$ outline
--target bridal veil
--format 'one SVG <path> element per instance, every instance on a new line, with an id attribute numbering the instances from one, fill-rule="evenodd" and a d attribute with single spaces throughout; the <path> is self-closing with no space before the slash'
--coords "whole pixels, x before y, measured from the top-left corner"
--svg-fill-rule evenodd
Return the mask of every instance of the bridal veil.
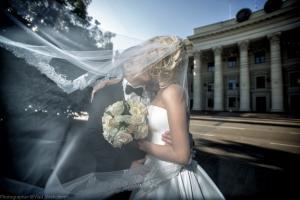
<path id="1" fill-rule="evenodd" d="M 101 48 L 97 49 L 93 48 L 89 49 L 84 40 L 73 40 L 57 31 L 51 26 L 40 24 L 36 28 L 28 27 L 12 14 L 10 10 L 0 10 L 9 24 L 1 27 L 0 40 L 0 47 L 12 53 L 17 57 L 24 60 L 57 85 L 61 90 L 67 94 L 98 84 L 102 81 L 122 78 L 124 74 L 123 64 L 129 65 L 133 76 L 138 76 L 146 70 L 162 81 L 172 79 L 175 83 L 179 84 L 185 89 L 187 99 L 187 69 L 188 61 L 183 40 L 175 36 L 158 36 L 118 53 L 111 49 Z M 43 151 L 44 145 L 51 145 L 57 141 L 51 139 L 53 135 L 41 132 L 36 138 L 29 138 L 24 134 L 16 134 L 12 137 L 8 136 L 12 146 L 18 141 L 18 145 L 14 147 L 24 156 L 14 162 L 13 165 L 22 165 L 31 167 L 22 169 L 25 174 L 18 180 L 3 176 L 0 180 L 1 187 L 15 194 L 21 195 L 28 194 L 39 194 L 49 198 L 59 195 L 64 198 L 88 197 L 99 198 L 104 198 L 117 192 L 139 188 L 144 181 L 150 181 L 154 188 L 161 182 L 174 176 L 178 173 L 179 169 L 173 166 L 167 167 L 163 178 L 159 173 L 150 180 L 144 180 L 147 173 L 154 173 L 156 163 L 135 168 L 116 171 L 95 171 L 95 163 L 100 162 L 104 163 L 113 158 L 108 155 L 101 157 L 94 157 L 89 145 L 78 148 L 84 140 L 86 145 L 93 142 L 89 136 L 81 133 L 75 133 L 65 141 L 59 144 L 60 151 L 57 159 L 53 159 L 53 155 Z M 49 166 L 51 169 L 44 184 L 38 184 L 39 180 L 33 177 L 42 170 L 38 163 L 48 163 L 48 159 L 52 159 L 53 166 Z M 33 155 L 40 151 L 41 156 L 37 158 Z M 58 148 L 56 145 L 51 148 Z M 35 127 L 31 127 L 33 132 Z M 80 160 L 85 162 L 76 162 Z"/>

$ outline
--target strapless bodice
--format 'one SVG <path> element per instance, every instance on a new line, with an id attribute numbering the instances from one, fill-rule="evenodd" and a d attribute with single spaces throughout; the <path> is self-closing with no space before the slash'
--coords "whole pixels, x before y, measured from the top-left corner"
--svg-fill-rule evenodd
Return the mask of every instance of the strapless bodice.
<path id="1" fill-rule="evenodd" d="M 149 142 L 159 145 L 165 145 L 165 143 L 162 139 L 162 134 L 169 130 L 169 125 L 168 121 L 167 110 L 161 107 L 153 105 L 149 105 L 151 106 L 148 106 L 148 118 L 149 130 L 149 134 L 147 138 Z M 162 168 L 169 168 L 171 165 L 173 169 L 175 167 L 173 166 L 179 167 L 181 167 L 180 166 L 174 163 L 161 160 L 159 158 L 152 156 L 154 155 L 147 154 L 146 157 L 146 163 L 151 161 L 156 163 Z"/>
<path id="2" fill-rule="evenodd" d="M 155 144 L 164 145 L 165 143 L 162 139 L 162 134 L 167 131 L 169 130 L 169 125 L 168 121 L 167 110 L 161 107 L 153 105 L 149 105 L 148 108 L 148 118 L 149 128 L 150 132 L 148 137 L 149 141 Z"/>

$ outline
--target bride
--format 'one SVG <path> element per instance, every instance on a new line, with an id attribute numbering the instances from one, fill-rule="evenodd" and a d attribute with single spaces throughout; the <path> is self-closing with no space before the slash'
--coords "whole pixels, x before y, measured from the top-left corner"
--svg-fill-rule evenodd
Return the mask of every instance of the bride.
<path id="1" fill-rule="evenodd" d="M 139 149 L 147 153 L 145 159 L 138 160 L 133 162 L 132 167 L 136 167 L 140 165 L 154 163 L 156 164 L 156 169 L 146 175 L 145 180 L 160 176 L 158 185 L 154 183 L 145 181 L 140 189 L 135 190 L 131 195 L 131 199 L 224 199 L 224 197 L 217 187 L 203 169 L 191 158 L 190 144 L 188 134 L 188 95 L 185 84 L 186 78 L 186 71 L 184 63 L 185 50 L 182 41 L 176 37 L 155 37 L 152 42 L 169 43 L 176 43 L 176 50 L 159 61 L 153 64 L 138 76 L 143 76 L 146 81 L 147 79 L 153 84 L 158 86 L 153 99 L 148 107 L 148 118 L 150 133 L 147 139 L 139 141 Z M 166 130 L 170 132 L 172 143 L 168 144 L 163 141 L 161 136 Z M 174 169 L 171 176 L 166 171 L 171 165 Z"/>

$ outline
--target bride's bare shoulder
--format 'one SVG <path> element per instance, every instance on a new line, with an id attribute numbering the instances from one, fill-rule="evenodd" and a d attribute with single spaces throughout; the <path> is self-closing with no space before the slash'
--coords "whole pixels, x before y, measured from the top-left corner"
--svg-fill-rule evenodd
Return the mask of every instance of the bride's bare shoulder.
<path id="1" fill-rule="evenodd" d="M 183 98 L 184 94 L 184 90 L 183 89 L 180 85 L 176 84 L 171 84 L 162 91 L 162 99 L 167 101 L 170 100 L 181 100 L 179 99 Z"/>

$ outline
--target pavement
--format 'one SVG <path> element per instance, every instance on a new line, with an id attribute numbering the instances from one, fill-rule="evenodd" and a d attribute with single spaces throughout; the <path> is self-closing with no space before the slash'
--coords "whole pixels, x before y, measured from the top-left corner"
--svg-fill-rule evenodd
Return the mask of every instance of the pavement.
<path id="1" fill-rule="evenodd" d="M 293 182 L 300 180 L 300 138 L 299 119 L 295 116 L 281 114 L 243 113 L 192 113 L 191 117 L 190 128 L 195 144 L 195 159 L 208 174 L 224 195 L 226 199 L 299 199 L 298 189 L 298 185 Z"/>
<path id="2" fill-rule="evenodd" d="M 284 126 L 291 127 L 300 128 L 300 115 L 294 115 L 283 113 L 256 113 L 250 112 L 252 113 L 242 112 L 193 112 L 192 110 L 190 118 L 192 120 L 216 121 L 221 122 L 241 123 L 252 124 L 269 125 L 280 126 Z"/>

